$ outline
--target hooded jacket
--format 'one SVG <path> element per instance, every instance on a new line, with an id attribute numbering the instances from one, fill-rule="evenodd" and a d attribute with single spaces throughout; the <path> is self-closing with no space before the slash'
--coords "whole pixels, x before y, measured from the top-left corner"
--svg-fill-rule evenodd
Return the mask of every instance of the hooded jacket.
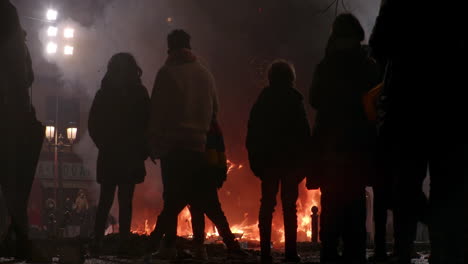
<path id="1" fill-rule="evenodd" d="M 218 102 L 214 79 L 211 73 L 201 64 L 196 56 L 189 49 L 183 49 L 179 50 L 171 51 L 164 65 L 157 74 L 151 97 L 151 115 L 149 125 L 149 135 L 151 148 L 154 157 L 161 157 L 166 155 L 170 152 L 182 150 L 189 151 L 204 152 L 206 145 L 206 135 L 209 130 L 212 119 L 216 114 L 218 107 Z"/>
<path id="2" fill-rule="evenodd" d="M 294 88 L 287 85 L 279 85 L 264 88 L 253 107 L 251 111 L 248 126 L 246 145 L 248 151 L 250 166 L 255 175 L 262 178 L 264 168 L 289 168 L 296 167 L 305 155 L 310 135 L 310 129 L 303 103 L 303 97 L 301 93 Z"/>
<path id="3" fill-rule="evenodd" d="M 146 134 L 150 103 L 149 96 L 146 88 L 139 83 L 128 83 L 128 81 L 117 80 L 105 77 L 102 82 L 101 88 L 97 93 L 95 97 L 90 111 L 88 123 L 89 131 L 91 137 L 99 150 L 97 165 L 97 182 L 103 184 L 134 184 L 143 182 L 146 173 L 144 162 L 148 156 Z"/>

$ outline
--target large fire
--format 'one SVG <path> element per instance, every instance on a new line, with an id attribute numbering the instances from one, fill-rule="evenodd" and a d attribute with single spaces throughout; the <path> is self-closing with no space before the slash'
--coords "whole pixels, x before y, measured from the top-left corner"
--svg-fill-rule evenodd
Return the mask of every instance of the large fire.
<path id="1" fill-rule="evenodd" d="M 253 216 L 246 212 L 235 210 L 229 211 L 229 205 L 238 202 L 234 206 L 241 204 L 239 197 L 233 197 L 232 192 L 228 190 L 228 184 L 226 184 L 220 191 L 220 200 L 224 210 L 231 225 L 231 231 L 235 234 L 242 240 L 255 241 L 259 241 L 259 235 L 257 215 L 259 210 Z M 299 198 L 297 202 L 298 234 L 298 241 L 310 241 L 312 233 L 311 230 L 311 209 L 314 205 L 319 207 L 320 195 L 320 190 L 307 190 L 305 186 L 305 180 L 299 185 Z M 154 228 L 156 212 L 146 212 L 143 214 L 138 214 L 133 222 L 132 228 L 132 232 L 143 235 L 149 235 Z M 280 213 L 275 213 L 273 220 L 273 228 L 272 241 L 276 244 L 281 244 L 284 240 L 284 230 L 280 199 L 281 198 L 277 197 L 278 205 L 275 211 Z M 191 215 L 187 207 L 179 214 L 178 221 L 178 228 L 177 232 L 180 237 L 192 237 Z M 235 177 L 240 174 L 244 174 L 248 173 L 245 166 L 228 161 L 228 179 Z M 219 235 L 213 224 L 207 219 L 205 232 L 208 240 L 219 241 Z M 257 205 L 257 209 L 260 201 L 254 201 Z M 237 219 L 237 224 L 230 216 Z M 258 186 L 258 194 L 261 190 Z M 151 221 L 149 215 L 153 216 Z M 249 195 L 246 192 L 242 195 Z"/>

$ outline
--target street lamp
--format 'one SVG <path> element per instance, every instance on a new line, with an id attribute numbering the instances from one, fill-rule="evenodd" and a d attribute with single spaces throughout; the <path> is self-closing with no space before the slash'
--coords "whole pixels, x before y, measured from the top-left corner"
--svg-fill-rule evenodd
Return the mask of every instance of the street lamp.
<path id="1" fill-rule="evenodd" d="M 66 45 L 64 48 L 64 55 L 70 56 L 73 55 L 74 49 L 74 47 L 69 45 Z"/>
<path id="2" fill-rule="evenodd" d="M 58 11 L 54 9 L 48 9 L 46 13 L 46 17 L 48 21 L 56 21 L 58 17 Z"/>
<path id="3" fill-rule="evenodd" d="M 57 53 L 58 46 L 57 43 L 51 41 L 51 42 L 48 43 L 46 48 L 46 52 L 49 54 L 53 54 Z"/>
<path id="4" fill-rule="evenodd" d="M 64 38 L 69 39 L 73 38 L 74 36 L 74 29 L 72 28 L 65 28 L 64 31 Z"/>
<path id="5" fill-rule="evenodd" d="M 46 128 L 46 133 L 45 131 L 46 139 L 49 141 L 47 142 L 52 142 L 52 141 L 55 137 L 55 126 L 51 125 L 47 125 Z"/>
<path id="6" fill-rule="evenodd" d="M 76 122 L 69 122 L 68 124 L 64 125 L 59 122 L 59 106 L 58 108 L 59 100 L 57 96 L 55 115 L 55 121 L 48 121 L 46 125 L 45 132 L 50 152 L 53 147 L 54 160 L 54 176 L 55 180 L 54 199 L 58 207 L 58 209 L 62 209 L 64 202 L 62 199 L 63 197 L 63 186 L 62 165 L 62 161 L 61 157 L 63 153 L 70 151 L 77 137 L 78 128 Z M 62 135 L 62 131 L 66 133 L 66 138 Z"/>
<path id="7" fill-rule="evenodd" d="M 70 143 L 71 143 L 72 145 L 76 138 L 78 129 L 75 122 L 70 122 L 68 128 L 66 129 L 67 133 L 67 138 Z"/>
<path id="8" fill-rule="evenodd" d="M 49 26 L 47 31 L 47 35 L 50 37 L 56 37 L 58 34 L 58 28 L 54 26 Z"/>
<path id="9" fill-rule="evenodd" d="M 69 57 L 74 54 L 74 46 L 70 43 L 75 36 L 75 29 L 69 26 L 62 28 L 57 27 L 58 11 L 54 9 L 48 9 L 46 13 L 46 19 L 50 24 L 47 29 L 47 36 L 49 37 L 49 41 L 46 46 L 46 53 L 50 55 L 56 54 L 59 49 L 63 51 L 63 55 Z M 63 34 L 60 34 L 62 38 L 59 37 L 59 32 L 63 32 Z"/>

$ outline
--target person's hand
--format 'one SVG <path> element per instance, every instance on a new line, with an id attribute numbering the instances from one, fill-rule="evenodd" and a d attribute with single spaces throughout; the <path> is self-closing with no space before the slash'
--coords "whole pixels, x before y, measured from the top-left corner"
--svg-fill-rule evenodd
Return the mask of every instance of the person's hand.
<path id="1" fill-rule="evenodd" d="M 154 165 L 157 165 L 156 158 L 152 156 L 149 157 L 151 161 Z"/>

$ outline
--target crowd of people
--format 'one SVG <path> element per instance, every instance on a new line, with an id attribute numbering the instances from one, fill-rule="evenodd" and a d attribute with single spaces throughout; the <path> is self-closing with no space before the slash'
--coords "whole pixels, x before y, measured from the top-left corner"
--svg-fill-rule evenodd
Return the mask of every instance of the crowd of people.
<path id="1" fill-rule="evenodd" d="M 283 60 L 272 61 L 267 73 L 268 85 L 263 89 L 251 110 L 247 130 L 246 146 L 252 172 L 261 180 L 261 203 L 259 215 L 261 263 L 273 263 L 271 252 L 272 217 L 280 187 L 285 230 L 285 262 L 301 262 L 297 249 L 297 224 L 296 205 L 299 183 L 306 178 L 308 189 L 321 189 L 320 239 L 321 243 L 321 263 L 366 263 L 366 186 L 374 187 L 376 236 L 375 261 L 387 261 L 385 234 L 386 216 L 388 208 L 394 212 L 394 247 L 395 263 L 410 264 L 418 220 L 429 225 L 431 244 L 430 263 L 465 263 L 464 236 L 466 225 L 464 197 L 466 172 L 467 145 L 461 120 L 464 112 L 461 97 L 445 89 L 461 88 L 466 66 L 458 67 L 456 61 L 466 59 L 466 35 L 456 31 L 459 25 L 458 17 L 433 23 L 429 16 L 421 21 L 413 17 L 421 8 L 418 4 L 388 0 L 383 3 L 367 48 L 363 46 L 365 32 L 358 19 L 350 13 L 338 15 L 334 21 L 322 60 L 316 67 L 307 102 L 316 113 L 316 121 L 311 129 L 306 113 L 304 97 L 295 87 L 296 74 L 293 63 Z M 117 189 L 119 208 L 119 229 L 122 251 L 128 245 L 135 185 L 143 182 L 146 174 L 144 161 L 149 158 L 161 164 L 164 205 L 148 244 L 147 252 L 156 258 L 176 259 L 177 215 L 188 205 L 193 216 L 195 256 L 206 260 L 204 214 L 215 224 L 231 257 L 247 257 L 234 236 L 220 204 L 217 191 L 226 179 L 227 168 L 222 131 L 218 123 L 219 104 L 214 77 L 191 50 L 191 37 L 186 31 L 177 29 L 167 36 L 168 55 L 164 64 L 157 73 L 151 96 L 141 82 L 142 71 L 134 57 L 128 53 L 116 53 L 110 60 L 99 90 L 94 98 L 89 117 L 89 134 L 99 150 L 97 165 L 97 180 L 101 188 L 94 231 L 93 254 L 99 255 L 104 235 L 105 224 Z M 10 46 L 11 50 L 22 49 L 21 54 L 13 58 L 2 52 L 2 59 L 10 59 L 12 65 L 22 65 L 17 69 L 1 67 L 1 117 L 20 128 L 34 124 L 35 116 L 26 91 L 32 82 L 32 70 L 23 35 L 16 13 L 11 10 L 9 18 L 2 15 L 1 50 L 13 41 L 22 45 Z M 2 156 L 2 166 L 9 169 L 1 184 L 17 234 L 18 252 L 25 252 L 28 239 L 24 229 L 24 217 L 18 214 L 25 205 L 12 201 L 7 191 L 25 189 L 14 180 L 17 175 L 32 173 L 19 170 L 10 157 Z M 25 136 L 8 131 L 8 152 L 23 147 Z M 422 183 L 429 169 L 431 188 L 429 200 L 422 194 Z M 20 73 L 26 79 L 19 83 L 8 82 Z M 1 0 L 2 10 L 15 8 L 6 0 Z M 378 113 L 375 119 L 365 111 L 369 107 Z M 432 7 L 427 7 L 422 14 L 430 14 Z M 460 217 L 449 217 L 456 212 L 461 212 Z M 377 89 L 377 96 L 367 99 Z"/>

